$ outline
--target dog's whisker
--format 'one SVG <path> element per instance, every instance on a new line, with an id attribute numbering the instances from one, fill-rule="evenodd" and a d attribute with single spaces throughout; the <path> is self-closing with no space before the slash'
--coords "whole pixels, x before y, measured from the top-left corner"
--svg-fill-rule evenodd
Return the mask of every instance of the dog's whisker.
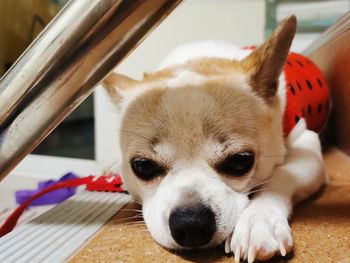
<path id="1" fill-rule="evenodd" d="M 138 233 L 140 230 L 144 230 L 142 231 L 147 232 L 147 229 L 143 229 L 143 228 L 145 225 L 146 224 L 134 225 L 128 224 L 124 224 L 121 226 L 128 227 L 133 228 L 131 227 L 135 228 L 139 228 Z"/>
<path id="2" fill-rule="evenodd" d="M 111 221 L 112 224 L 117 225 L 123 225 L 128 224 L 132 222 L 137 222 L 135 221 L 121 221 L 117 222 L 115 221 Z"/>
<path id="3" fill-rule="evenodd" d="M 127 222 L 122 225 L 126 226 L 145 226 L 145 222 Z"/>
<path id="4" fill-rule="evenodd" d="M 137 222 L 124 222 L 126 223 L 122 223 L 121 225 L 126 226 L 145 226 L 145 223 L 141 222 L 135 223 Z"/>
<path id="5" fill-rule="evenodd" d="M 265 184 L 270 181 L 270 179 L 266 179 L 268 180 L 265 180 L 256 184 L 251 186 L 251 188 L 254 188 L 262 185 Z"/>
<path id="6" fill-rule="evenodd" d="M 145 221 L 143 220 L 136 220 L 138 221 L 125 222 L 125 224 L 145 224 Z"/>
<path id="7" fill-rule="evenodd" d="M 142 215 L 143 214 L 142 211 L 134 210 L 120 210 L 120 212 L 124 212 L 129 214 L 130 215 Z"/>
<path id="8" fill-rule="evenodd" d="M 123 222 L 120 224 L 125 225 L 137 225 L 137 224 L 141 225 L 145 225 L 145 221 L 141 220 L 136 220 L 138 221 L 133 221 Z"/>
<path id="9" fill-rule="evenodd" d="M 129 211 L 138 212 L 142 213 L 142 210 L 140 209 L 132 209 L 124 208 L 119 211 Z"/>
<path id="10" fill-rule="evenodd" d="M 260 189 L 253 190 L 247 193 L 247 195 L 249 195 L 260 192 L 267 190 L 269 188 L 258 188 Z"/>
<path id="11" fill-rule="evenodd" d="M 270 179 L 266 179 L 268 180 L 265 180 L 254 185 L 250 186 L 246 189 L 242 191 L 243 193 L 247 194 L 247 190 L 248 192 L 255 188 L 265 184 L 270 181 Z"/>
<path id="12" fill-rule="evenodd" d="M 250 195 L 261 192 L 265 191 L 271 188 L 266 187 L 263 187 L 261 188 L 254 188 L 250 191 L 244 193 L 247 195 Z"/>
<path id="13" fill-rule="evenodd" d="M 128 220 L 135 219 L 143 218 L 143 216 L 141 215 L 137 215 L 135 216 L 127 217 L 123 218 L 113 219 L 110 221 L 114 223 Z"/>
<path id="14" fill-rule="evenodd" d="M 140 205 L 144 205 L 140 202 L 135 200 L 133 200 L 133 202 L 139 204 Z"/>
<path id="15" fill-rule="evenodd" d="M 144 216 L 140 213 L 136 214 L 135 214 L 128 217 L 127 218 L 131 219 L 134 218 L 140 217 Z"/>

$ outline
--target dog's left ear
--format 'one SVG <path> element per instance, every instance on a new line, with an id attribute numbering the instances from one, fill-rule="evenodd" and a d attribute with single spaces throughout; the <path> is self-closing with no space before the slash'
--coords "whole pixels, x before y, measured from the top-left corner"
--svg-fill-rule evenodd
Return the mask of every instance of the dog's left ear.
<path id="1" fill-rule="evenodd" d="M 103 86 L 105 87 L 114 102 L 118 105 L 122 98 L 122 92 L 124 91 L 132 88 L 138 84 L 138 81 L 130 78 L 124 75 L 119 74 L 114 72 L 111 72 L 102 82 Z"/>
<path id="2" fill-rule="evenodd" d="M 250 84 L 256 92 L 268 102 L 271 102 L 277 92 L 278 84 L 278 78 L 282 71 L 289 52 L 292 41 L 296 31 L 296 16 L 291 16 L 281 22 L 268 40 L 249 55 L 241 61 L 244 69 L 248 73 Z"/>

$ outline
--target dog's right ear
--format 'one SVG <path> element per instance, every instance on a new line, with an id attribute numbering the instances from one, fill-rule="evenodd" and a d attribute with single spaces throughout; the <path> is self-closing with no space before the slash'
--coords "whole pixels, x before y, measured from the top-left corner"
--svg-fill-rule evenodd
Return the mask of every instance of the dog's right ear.
<path id="1" fill-rule="evenodd" d="M 121 101 L 123 91 L 130 89 L 135 86 L 138 82 L 137 80 L 132 79 L 128 77 L 127 76 L 112 72 L 104 79 L 102 83 L 103 85 L 106 89 L 111 97 L 113 101 L 113 102 L 118 103 Z"/>
<path id="2" fill-rule="evenodd" d="M 256 92 L 267 101 L 271 101 L 277 92 L 279 76 L 283 70 L 285 62 L 287 58 L 291 44 L 295 34 L 297 25 L 296 18 L 294 15 L 281 22 L 268 40 L 242 60 L 242 65 L 248 73 L 251 85 Z"/>

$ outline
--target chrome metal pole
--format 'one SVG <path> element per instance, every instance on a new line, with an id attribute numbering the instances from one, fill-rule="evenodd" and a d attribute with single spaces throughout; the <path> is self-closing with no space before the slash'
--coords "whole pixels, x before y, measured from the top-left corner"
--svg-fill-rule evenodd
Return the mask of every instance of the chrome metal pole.
<path id="1" fill-rule="evenodd" d="M 146 34 L 165 18 L 182 0 L 71 0 L 51 22 L 0 81 L 0 181 L 29 153 L 68 115 L 93 91 L 95 85 L 100 81 L 119 63 L 124 59 L 133 48 L 139 44 Z"/>

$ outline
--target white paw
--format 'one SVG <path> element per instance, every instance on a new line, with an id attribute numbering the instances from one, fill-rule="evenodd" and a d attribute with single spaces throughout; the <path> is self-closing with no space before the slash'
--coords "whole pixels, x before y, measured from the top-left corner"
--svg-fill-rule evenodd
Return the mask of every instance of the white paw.
<path id="1" fill-rule="evenodd" d="M 231 239 L 226 240 L 225 245 L 225 249 L 226 253 L 234 252 L 235 262 L 240 262 L 240 259 L 246 260 L 247 258 L 249 263 L 254 262 L 255 259 L 262 260 L 268 260 L 276 254 L 284 256 L 292 249 L 293 243 L 291 232 L 287 219 L 279 213 L 275 213 L 263 207 L 259 207 L 250 205 L 246 209 L 238 219 L 233 235 Z"/>

